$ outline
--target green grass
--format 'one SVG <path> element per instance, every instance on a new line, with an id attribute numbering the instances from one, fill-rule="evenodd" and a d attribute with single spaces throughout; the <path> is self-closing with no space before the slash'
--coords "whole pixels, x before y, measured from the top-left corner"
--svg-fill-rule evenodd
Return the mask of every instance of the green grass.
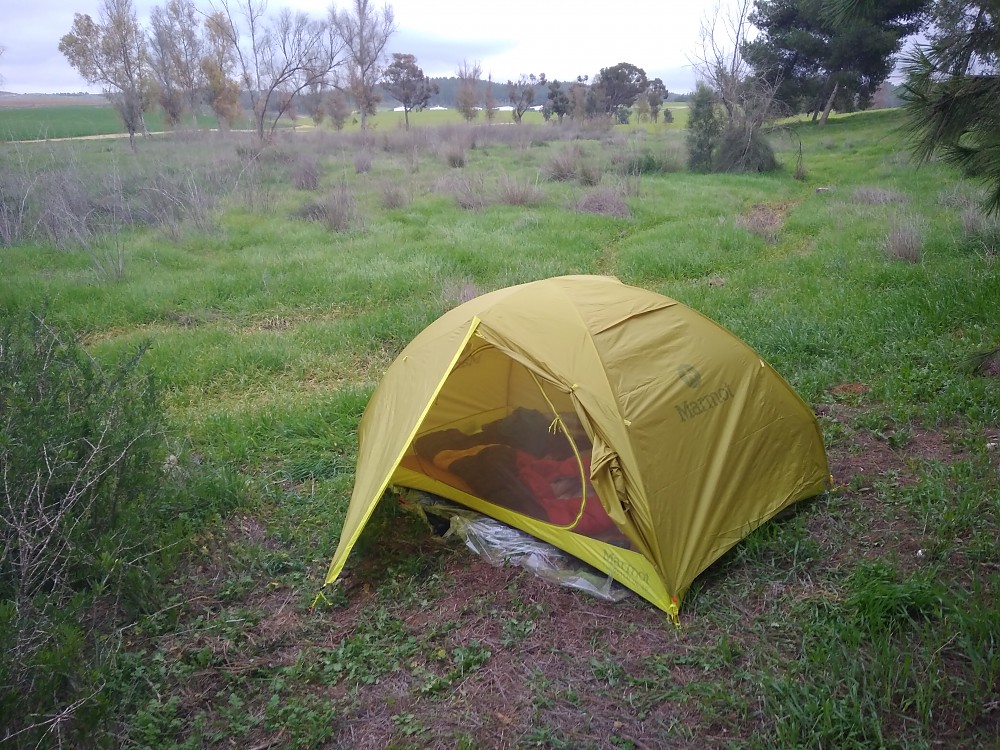
<path id="1" fill-rule="evenodd" d="M 94 356 L 109 363 L 144 340 L 170 415 L 168 441 L 180 464 L 205 472 L 196 491 L 226 497 L 219 520 L 196 530 L 192 551 L 170 584 L 173 603 L 139 623 L 111 677 L 120 722 L 111 733 L 142 746 L 220 747 L 235 738 L 248 745 L 351 745 L 363 721 L 377 746 L 716 747 L 990 747 L 997 735 L 1000 488 L 997 459 L 1000 394 L 996 379 L 974 375 L 968 357 L 1000 344 L 1000 280 L 994 244 L 962 230 L 980 189 L 938 162 L 917 167 L 907 160 L 896 111 L 833 118 L 825 129 L 794 121 L 772 135 L 784 170 L 764 177 L 618 169 L 626 155 L 648 166 L 683 147 L 682 107 L 671 126 L 634 125 L 598 132 L 542 124 L 467 128 L 453 112 L 417 112 L 406 135 L 392 113 L 379 113 L 373 133 L 289 132 L 259 155 L 237 136 L 143 143 L 134 157 L 123 143 L 33 144 L 0 152 L 5 182 L 51 170 L 80 179 L 79 204 L 87 217 L 118 205 L 115 240 L 94 229 L 84 242 L 57 242 L 44 230 L 57 208 L 51 193 L 30 192 L 32 207 L 20 240 L 0 249 L 0 312 L 42 306 L 73 327 Z M 687 303 L 747 339 L 818 410 L 840 487 L 754 532 L 696 581 L 685 603 L 681 632 L 641 600 L 606 605 L 473 560 L 463 550 L 431 541 L 422 525 L 383 502 L 350 560 L 348 581 L 310 609 L 336 542 L 352 484 L 357 422 L 382 371 L 411 338 L 470 289 L 482 292 L 548 275 L 604 272 Z M 620 219 L 573 210 L 590 186 L 545 180 L 547 161 L 574 143 L 600 171 L 600 186 L 624 198 L 632 215 Z M 305 207 L 330 201 L 342 189 L 353 201 L 353 218 L 345 232 L 302 218 Z M 894 223 L 912 225 L 923 238 L 919 263 L 896 259 L 886 248 Z M 499 201 L 502 174 L 538 188 L 539 201 L 518 207 Z M 320 165 L 319 189 L 297 190 L 292 177 L 303 158 Z M 402 206 L 383 208 L 385 185 L 404 188 Z M 462 147 L 466 166 L 448 167 L 446 152 Z M 356 174 L 355 154 L 371 153 L 371 170 Z M 792 178 L 800 142 L 808 177 Z M 179 208 L 165 219 L 149 209 L 166 202 Z"/>
<path id="2" fill-rule="evenodd" d="M 124 133 L 125 129 L 116 110 L 112 106 L 68 105 L 60 106 L 14 108 L 0 108 L 0 141 L 16 141 L 67 138 Z M 146 116 L 147 128 L 152 132 L 167 130 L 162 113 L 154 112 Z M 213 117 L 198 116 L 198 127 L 208 128 L 217 126 Z"/>

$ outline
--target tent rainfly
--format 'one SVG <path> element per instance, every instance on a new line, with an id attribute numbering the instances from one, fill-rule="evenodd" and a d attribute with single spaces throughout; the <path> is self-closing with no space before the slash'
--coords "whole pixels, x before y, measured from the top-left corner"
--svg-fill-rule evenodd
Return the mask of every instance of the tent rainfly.
<path id="1" fill-rule="evenodd" d="M 392 363 L 373 394 L 360 423 L 356 481 L 341 536 L 325 582 L 334 582 L 379 500 L 390 486 L 422 490 L 450 499 L 549 542 L 600 569 L 677 619 L 681 600 L 698 574 L 746 535 L 792 503 L 822 493 L 832 482 L 816 417 L 781 376 L 733 334 L 681 303 L 608 277 L 567 275 L 494 291 L 452 309 L 421 332 Z"/>

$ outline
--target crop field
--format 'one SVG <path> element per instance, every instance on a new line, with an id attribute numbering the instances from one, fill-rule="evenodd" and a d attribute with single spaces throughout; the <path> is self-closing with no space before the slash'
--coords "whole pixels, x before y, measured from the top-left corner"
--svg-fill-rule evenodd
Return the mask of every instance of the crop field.
<path id="1" fill-rule="evenodd" d="M 68 623 L 64 646 L 36 663 L 37 715 L 75 705 L 73 718 L 54 724 L 17 716 L 18 698 L 0 694 L 0 724 L 25 729 L 14 741 L 161 748 L 775 748 L 995 748 L 1000 732 L 1000 297 L 1000 222 L 979 210 L 982 188 L 941 163 L 912 164 L 898 111 L 834 117 L 825 127 L 790 121 L 770 134 L 783 169 L 766 175 L 688 174 L 682 106 L 672 125 L 584 128 L 571 124 L 469 125 L 423 111 L 404 132 L 392 112 L 378 114 L 374 131 L 284 130 L 263 150 L 242 134 L 180 133 L 141 140 L 134 156 L 120 140 L 0 145 L 0 315 L 5 321 L 32 311 L 75 338 L 84 353 L 112 374 L 139 351 L 165 415 L 153 466 L 165 487 L 141 521 L 160 541 L 142 558 L 143 592 L 115 603 L 131 614 L 106 636 Z M 561 274 L 606 274 L 682 301 L 741 336 L 784 376 L 820 417 L 836 487 L 756 530 L 698 578 L 682 604 L 681 628 L 637 596 L 614 604 L 547 583 L 518 568 L 491 566 L 454 541 L 439 539 L 387 495 L 352 553 L 344 578 L 318 598 L 352 489 L 358 420 L 382 372 L 414 335 L 461 300 L 505 286 Z M 57 132 L 55 109 L 46 127 L 0 110 L 0 133 Z M 101 622 L 111 605 L 93 606 L 78 622 Z M 2 676 L 18 668 L 5 651 Z M 0 627 L 17 619 L 0 606 Z"/>
<path id="2" fill-rule="evenodd" d="M 93 97 L 87 97 L 88 104 L 65 103 L 72 97 L 0 97 L 0 141 L 22 141 L 90 137 L 106 135 L 121 135 L 126 133 L 114 108 L 106 104 L 93 104 Z M 410 112 L 411 122 L 418 127 L 429 127 L 460 124 L 464 121 L 457 110 Z M 384 109 L 371 119 L 370 128 L 375 131 L 398 130 L 404 127 L 404 114 Z M 686 124 L 687 103 L 670 103 L 668 107 L 675 118 L 671 124 L 644 123 L 641 127 L 650 131 L 680 129 Z M 286 117 L 279 121 L 279 129 L 314 130 L 313 122 L 307 117 L 298 117 L 293 121 Z M 147 127 L 153 133 L 167 130 L 161 112 L 147 114 Z M 217 127 L 216 119 L 207 115 L 198 115 L 199 129 L 213 129 Z M 541 113 L 532 111 L 524 114 L 524 124 L 540 125 L 544 122 Z M 495 124 L 512 124 L 509 112 L 496 112 Z M 345 123 L 344 130 L 348 132 L 360 131 L 360 125 L 355 116 Z M 252 130 L 254 124 L 249 120 L 232 124 L 234 129 Z M 49 99 L 57 100 L 60 104 L 46 105 Z M 321 130 L 333 130 L 331 125 L 323 124 Z M 479 120 L 484 121 L 486 116 L 479 116 Z"/>

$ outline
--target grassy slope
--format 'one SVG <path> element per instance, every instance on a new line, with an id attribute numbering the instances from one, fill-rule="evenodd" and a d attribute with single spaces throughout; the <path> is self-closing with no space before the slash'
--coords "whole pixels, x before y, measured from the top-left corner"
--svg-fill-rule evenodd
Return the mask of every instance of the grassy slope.
<path id="1" fill-rule="evenodd" d="M 894 112 L 834 119 L 824 131 L 804 124 L 776 139 L 790 172 L 767 176 L 663 174 L 627 180 L 632 218 L 605 218 L 571 210 L 585 188 L 538 179 L 539 169 L 568 143 L 516 148 L 478 144 L 462 169 L 448 169 L 436 151 L 375 151 L 370 173 L 354 174 L 352 148 L 323 144 L 321 196 L 346 182 L 357 203 L 354 230 L 336 234 L 295 214 L 317 195 L 288 187 L 297 147 L 283 145 L 252 194 L 244 180 L 209 233 L 140 231 L 88 255 L 32 246 L 3 249 L 0 308 L 42 304 L 78 328 L 98 358 L 152 339 L 147 361 L 160 378 L 173 418 L 173 442 L 179 458 L 239 467 L 253 501 L 242 514 L 206 532 L 170 610 L 150 620 L 133 640 L 133 662 L 160 664 L 125 727 L 135 741 L 152 746 L 273 742 L 301 746 L 483 747 L 517 745 L 580 747 L 705 746 L 989 746 L 997 733 L 997 546 L 1000 518 L 996 444 L 1000 402 L 997 380 L 974 376 L 964 364 L 968 354 L 997 344 L 1000 291 L 995 244 L 963 235 L 961 214 L 974 190 L 938 164 L 915 169 L 903 155 Z M 602 604 L 430 544 L 422 530 L 385 506 L 352 558 L 347 587 L 311 615 L 309 606 L 334 546 L 350 489 L 356 422 L 381 371 L 406 342 L 470 286 L 482 291 L 548 275 L 600 272 L 673 296 L 721 322 L 757 348 L 820 411 L 840 489 L 759 530 L 699 579 L 686 601 L 681 633 L 644 603 Z M 451 193 L 492 193 L 501 173 L 544 190 L 539 205 L 461 209 Z M 667 135 L 579 141 L 594 162 L 643 150 L 672 149 Z M 885 256 L 886 237 L 895 225 L 918 228 L 924 238 L 922 260 L 914 265 Z M 120 251 L 126 273 L 119 281 L 95 274 L 95 257 Z M 405 186 L 409 199 L 396 210 L 379 206 L 388 185 Z M 800 137 L 809 180 L 790 179 Z M 209 158 L 230 159 L 232 146 L 209 145 Z M 80 164 L 98 163 L 105 155 L 75 150 Z"/>

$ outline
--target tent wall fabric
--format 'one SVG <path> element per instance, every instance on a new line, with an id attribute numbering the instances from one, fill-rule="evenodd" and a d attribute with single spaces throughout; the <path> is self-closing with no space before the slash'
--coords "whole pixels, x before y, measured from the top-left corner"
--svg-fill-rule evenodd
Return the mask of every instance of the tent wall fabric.
<path id="1" fill-rule="evenodd" d="M 831 482 L 821 434 L 813 412 L 754 350 L 711 320 L 672 299 L 601 276 L 565 276 L 497 290 L 454 308 L 422 331 L 393 362 L 373 394 L 360 423 L 356 481 L 339 544 L 329 569 L 326 584 L 334 582 L 380 498 L 391 485 L 436 493 L 541 538 L 601 569 L 675 618 L 684 595 L 697 575 L 747 534 L 793 502 L 822 493 Z"/>

